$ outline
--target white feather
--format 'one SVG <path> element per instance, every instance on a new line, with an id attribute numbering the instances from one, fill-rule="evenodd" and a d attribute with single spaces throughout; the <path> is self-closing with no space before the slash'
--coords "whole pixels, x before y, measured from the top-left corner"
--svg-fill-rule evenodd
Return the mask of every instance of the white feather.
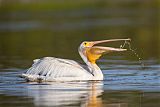
<path id="1" fill-rule="evenodd" d="M 29 68 L 25 74 L 22 74 L 22 76 L 31 81 L 43 80 L 44 81 L 54 81 L 61 80 L 65 81 L 70 80 L 86 80 L 86 77 L 88 77 L 88 80 L 91 79 L 91 75 L 84 67 L 79 65 L 80 64 L 75 61 L 66 59 L 62 59 L 51 57 L 44 57 L 46 58 L 38 59 L 34 60 L 33 66 Z"/>

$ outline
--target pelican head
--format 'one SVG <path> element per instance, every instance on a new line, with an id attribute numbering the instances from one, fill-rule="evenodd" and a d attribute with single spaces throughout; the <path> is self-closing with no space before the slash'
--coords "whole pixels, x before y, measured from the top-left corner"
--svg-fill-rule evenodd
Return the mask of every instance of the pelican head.
<path id="1" fill-rule="evenodd" d="M 106 53 L 113 52 L 125 51 L 128 49 L 114 48 L 110 47 L 96 46 L 95 45 L 102 43 L 107 43 L 117 41 L 129 41 L 132 39 L 110 39 L 112 40 L 108 40 L 94 41 L 86 41 L 82 42 L 79 48 L 79 52 L 82 58 L 86 63 L 91 62 L 89 63 L 94 64 L 96 63 L 96 59 L 97 61 L 102 55 Z"/>

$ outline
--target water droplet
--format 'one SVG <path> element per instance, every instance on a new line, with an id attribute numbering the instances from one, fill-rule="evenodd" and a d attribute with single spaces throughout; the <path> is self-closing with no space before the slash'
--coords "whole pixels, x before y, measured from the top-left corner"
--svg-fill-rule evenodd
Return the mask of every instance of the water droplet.
<path id="1" fill-rule="evenodd" d="M 129 50 L 134 53 L 138 60 L 141 65 L 142 68 L 144 68 L 144 65 L 141 59 L 138 54 L 137 54 L 135 50 L 137 49 L 132 49 L 131 44 L 130 42 L 126 41 L 125 41 L 123 45 L 120 46 L 120 48 L 124 48 L 127 44 L 129 49 Z"/>

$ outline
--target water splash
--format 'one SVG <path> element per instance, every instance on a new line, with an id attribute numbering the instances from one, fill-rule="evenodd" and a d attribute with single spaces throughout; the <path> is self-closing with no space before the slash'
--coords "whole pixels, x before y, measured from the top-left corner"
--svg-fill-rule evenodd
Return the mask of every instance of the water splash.
<path id="1" fill-rule="evenodd" d="M 140 63 L 142 68 L 144 68 L 145 67 L 143 61 L 142 63 L 142 58 L 140 57 L 139 56 L 135 49 L 134 50 L 131 46 L 131 43 L 127 41 L 125 41 L 123 45 L 120 45 L 120 47 L 121 49 L 125 47 L 127 44 L 129 49 L 129 50 L 134 53 L 134 54 L 138 59 L 139 63 Z"/>

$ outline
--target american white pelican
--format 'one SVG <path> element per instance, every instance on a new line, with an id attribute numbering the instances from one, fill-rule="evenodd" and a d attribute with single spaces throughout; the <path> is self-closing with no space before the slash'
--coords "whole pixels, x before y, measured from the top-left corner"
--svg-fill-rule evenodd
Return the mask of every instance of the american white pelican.
<path id="1" fill-rule="evenodd" d="M 78 49 L 80 55 L 83 60 L 86 64 L 87 65 L 83 65 L 73 60 L 56 58 L 54 57 L 46 57 L 39 59 L 34 60 L 33 62 L 34 62 L 32 66 L 28 69 L 27 69 L 26 73 L 22 74 L 23 75 L 21 76 L 30 81 L 40 81 L 38 80 L 45 81 L 68 81 L 87 80 L 103 80 L 103 74 L 100 68 L 97 66 L 96 62 L 97 58 L 98 60 L 102 54 L 112 52 L 122 51 L 126 51 L 128 49 L 115 48 L 109 47 L 95 46 L 96 44 L 103 43 L 111 42 L 116 41 L 128 41 L 131 39 L 112 39 L 110 40 L 92 41 L 85 41 L 81 43 L 79 48 Z"/>

